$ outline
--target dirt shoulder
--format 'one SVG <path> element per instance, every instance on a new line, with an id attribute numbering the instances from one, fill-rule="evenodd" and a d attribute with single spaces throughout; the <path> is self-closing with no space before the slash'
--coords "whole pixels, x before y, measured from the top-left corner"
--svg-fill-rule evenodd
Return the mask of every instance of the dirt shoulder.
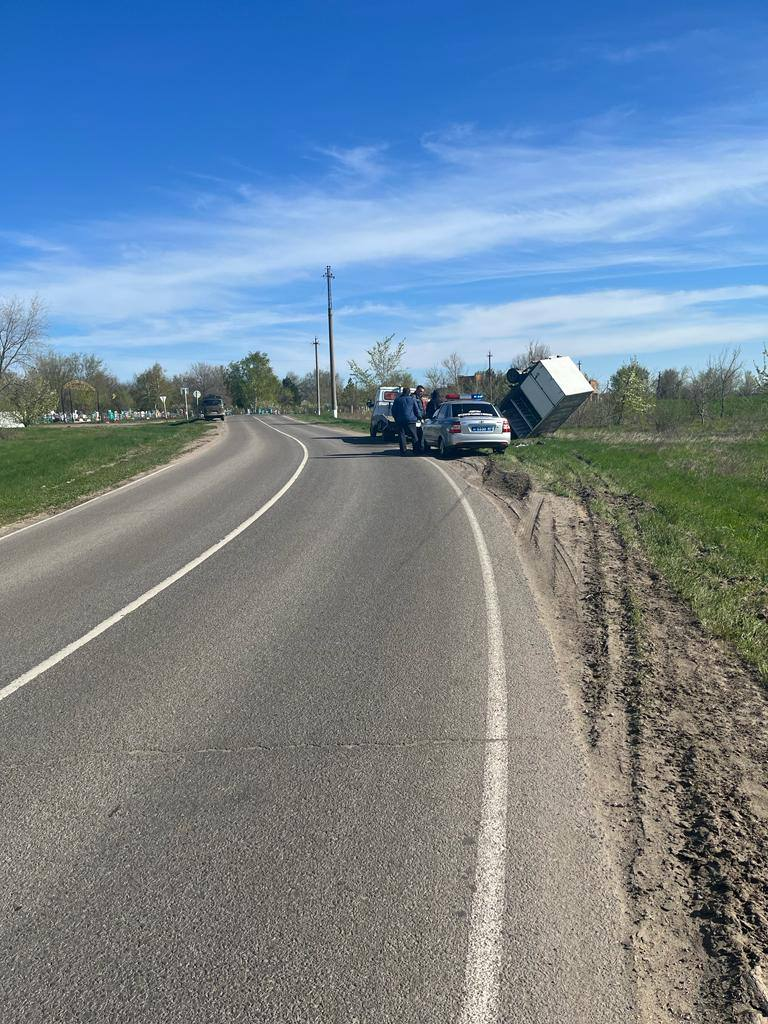
<path id="1" fill-rule="evenodd" d="M 506 514 L 542 612 L 548 622 L 562 673 L 570 685 L 608 835 L 612 838 L 633 915 L 633 943 L 640 1018 L 648 1024 L 743 1022 L 768 1022 L 768 693 L 756 674 L 729 647 L 707 634 L 688 607 L 672 592 L 641 551 L 615 524 L 636 513 L 632 497 L 586 491 L 571 499 L 540 490 L 524 470 L 502 471 L 489 460 L 473 457 L 454 464 L 469 481 L 490 493 Z M 623 504 L 617 517 L 602 515 L 610 502 Z"/>

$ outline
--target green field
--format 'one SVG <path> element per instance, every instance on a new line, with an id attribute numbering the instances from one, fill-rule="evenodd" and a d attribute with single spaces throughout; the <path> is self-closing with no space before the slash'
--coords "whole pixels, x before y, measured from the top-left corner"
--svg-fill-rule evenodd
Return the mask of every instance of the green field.
<path id="1" fill-rule="evenodd" d="M 131 477 L 168 461 L 213 427 L 203 422 L 161 422 L 125 425 L 44 426 L 2 431 L 0 438 L 0 526 L 32 515 L 62 509 L 106 488 L 112 487 Z"/>
<path id="2" fill-rule="evenodd" d="M 618 435 L 583 431 L 583 436 L 551 437 L 508 449 L 502 460 L 522 463 L 536 479 L 561 494 L 578 494 L 603 515 L 612 516 L 629 539 L 640 544 L 670 584 L 688 601 L 704 625 L 714 634 L 727 640 L 768 680 L 768 436 L 744 438 L 699 437 L 676 441 L 623 439 Z M 631 515 L 621 511 L 623 505 L 609 500 L 617 495 L 634 495 L 642 501 L 632 503 Z"/>

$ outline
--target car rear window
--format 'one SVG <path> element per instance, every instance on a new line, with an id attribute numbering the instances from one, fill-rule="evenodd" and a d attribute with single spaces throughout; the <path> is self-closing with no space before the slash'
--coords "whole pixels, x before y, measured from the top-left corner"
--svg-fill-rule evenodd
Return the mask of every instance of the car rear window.
<path id="1" fill-rule="evenodd" d="M 452 416 L 457 417 L 475 415 L 486 415 L 495 417 L 499 415 L 496 409 L 489 403 L 472 402 L 452 403 Z"/>

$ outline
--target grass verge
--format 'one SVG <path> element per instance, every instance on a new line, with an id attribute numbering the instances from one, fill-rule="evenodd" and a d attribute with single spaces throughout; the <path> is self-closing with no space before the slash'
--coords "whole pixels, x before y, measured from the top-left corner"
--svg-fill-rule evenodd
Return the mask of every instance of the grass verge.
<path id="1" fill-rule="evenodd" d="M 125 425 L 44 426 L 4 431 L 0 441 L 0 526 L 31 516 L 64 508 L 100 491 L 113 487 L 129 478 L 169 461 L 213 426 L 202 422 L 162 422 Z"/>
<path id="2" fill-rule="evenodd" d="M 579 439 L 552 437 L 510 448 L 501 461 L 522 463 L 537 480 L 557 493 L 581 496 L 601 515 L 611 517 L 624 537 L 640 544 L 670 585 L 688 602 L 708 631 L 729 641 L 746 661 L 757 667 L 763 679 L 768 683 L 768 436 L 744 439 L 698 438 L 672 442 L 629 439 L 612 436 L 587 436 Z"/>
<path id="3" fill-rule="evenodd" d="M 319 415 L 313 414 L 305 414 L 291 413 L 292 418 L 309 423 L 314 423 L 334 426 L 357 431 L 364 433 L 369 433 L 370 429 L 370 419 L 365 419 L 339 418 L 335 419 L 331 416 L 326 414 Z"/>

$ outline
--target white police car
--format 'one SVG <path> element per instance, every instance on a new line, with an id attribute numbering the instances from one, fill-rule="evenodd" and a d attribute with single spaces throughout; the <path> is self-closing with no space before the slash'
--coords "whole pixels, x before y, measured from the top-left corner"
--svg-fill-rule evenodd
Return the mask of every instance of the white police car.
<path id="1" fill-rule="evenodd" d="M 470 395 L 448 394 L 444 403 L 433 418 L 423 422 L 423 436 L 426 449 L 436 448 L 440 457 L 447 458 L 455 451 L 489 448 L 495 451 L 504 451 L 510 443 L 511 432 L 509 423 L 492 403 L 485 400 L 483 395 Z"/>
<path id="2" fill-rule="evenodd" d="M 393 437 L 397 432 L 392 413 L 392 404 L 401 391 L 401 386 L 384 386 L 377 389 L 375 401 L 368 403 L 371 410 L 370 435 L 373 439 L 378 435 Z"/>

